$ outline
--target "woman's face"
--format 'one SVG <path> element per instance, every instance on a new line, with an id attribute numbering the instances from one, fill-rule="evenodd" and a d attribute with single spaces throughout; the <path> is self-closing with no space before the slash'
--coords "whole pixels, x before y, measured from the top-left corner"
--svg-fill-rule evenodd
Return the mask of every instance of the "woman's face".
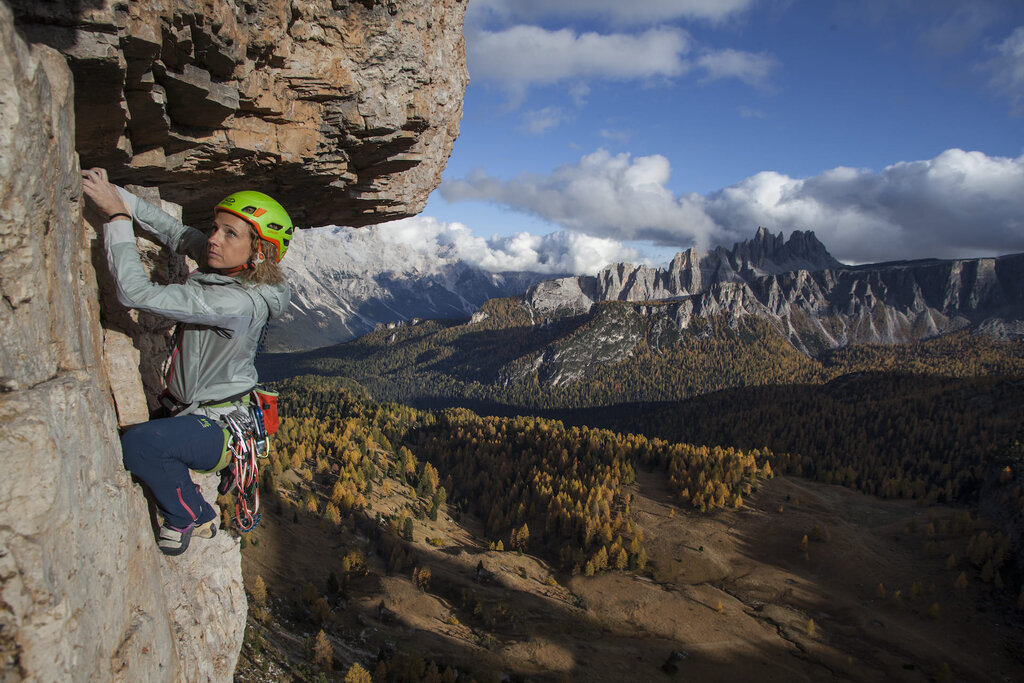
<path id="1" fill-rule="evenodd" d="M 215 269 L 231 269 L 248 263 L 252 254 L 252 230 L 249 224 L 238 216 L 222 211 L 216 211 L 213 229 L 208 238 L 207 265 Z"/>

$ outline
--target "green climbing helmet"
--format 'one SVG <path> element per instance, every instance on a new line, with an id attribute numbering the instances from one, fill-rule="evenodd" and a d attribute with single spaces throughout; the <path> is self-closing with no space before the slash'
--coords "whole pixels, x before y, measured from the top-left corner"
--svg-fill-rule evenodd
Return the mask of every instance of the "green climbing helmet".
<path id="1" fill-rule="evenodd" d="M 225 211 L 238 216 L 254 227 L 260 236 L 277 247 L 277 261 L 283 257 L 293 236 L 294 226 L 289 216 L 281 204 L 266 194 L 255 191 L 242 191 L 231 194 L 215 206 L 214 211 Z"/>

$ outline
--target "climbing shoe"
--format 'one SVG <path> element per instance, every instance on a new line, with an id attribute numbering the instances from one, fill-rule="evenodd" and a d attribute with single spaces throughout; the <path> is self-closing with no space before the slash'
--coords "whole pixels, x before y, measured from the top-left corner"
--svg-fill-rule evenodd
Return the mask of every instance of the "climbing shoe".
<path id="1" fill-rule="evenodd" d="M 165 522 L 160 528 L 158 536 L 158 547 L 164 555 L 176 556 L 185 552 L 188 548 L 191 536 L 195 528 L 195 524 L 190 524 L 183 529 L 176 528 Z M 208 526 L 208 523 L 202 526 Z"/>
<path id="2" fill-rule="evenodd" d="M 200 538 L 209 539 L 215 537 L 217 530 L 217 519 L 215 518 L 203 523 L 197 523 L 194 528 L 192 534 Z"/>

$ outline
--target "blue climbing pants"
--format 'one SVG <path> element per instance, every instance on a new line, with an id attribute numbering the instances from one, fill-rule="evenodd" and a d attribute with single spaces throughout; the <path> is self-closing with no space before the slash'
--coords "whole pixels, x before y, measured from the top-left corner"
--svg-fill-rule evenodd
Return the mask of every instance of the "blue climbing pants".
<path id="1" fill-rule="evenodd" d="M 222 454 L 225 442 L 223 429 L 215 422 L 203 416 L 188 415 L 148 421 L 130 428 L 121 438 L 124 466 L 134 475 L 144 482 L 153 495 L 166 523 L 178 529 L 183 529 L 194 523 L 204 523 L 216 517 L 216 510 L 206 502 L 191 478 L 189 470 L 209 470 L 216 467 Z"/>

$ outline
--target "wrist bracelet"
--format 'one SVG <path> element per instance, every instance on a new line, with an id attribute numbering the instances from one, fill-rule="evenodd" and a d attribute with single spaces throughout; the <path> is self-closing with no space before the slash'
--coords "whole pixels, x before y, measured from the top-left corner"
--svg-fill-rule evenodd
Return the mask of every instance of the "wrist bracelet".
<path id="1" fill-rule="evenodd" d="M 124 212 L 119 212 L 111 214 L 107 217 L 107 222 L 111 222 L 118 217 L 123 217 L 129 220 L 133 220 L 131 214 Z"/>

